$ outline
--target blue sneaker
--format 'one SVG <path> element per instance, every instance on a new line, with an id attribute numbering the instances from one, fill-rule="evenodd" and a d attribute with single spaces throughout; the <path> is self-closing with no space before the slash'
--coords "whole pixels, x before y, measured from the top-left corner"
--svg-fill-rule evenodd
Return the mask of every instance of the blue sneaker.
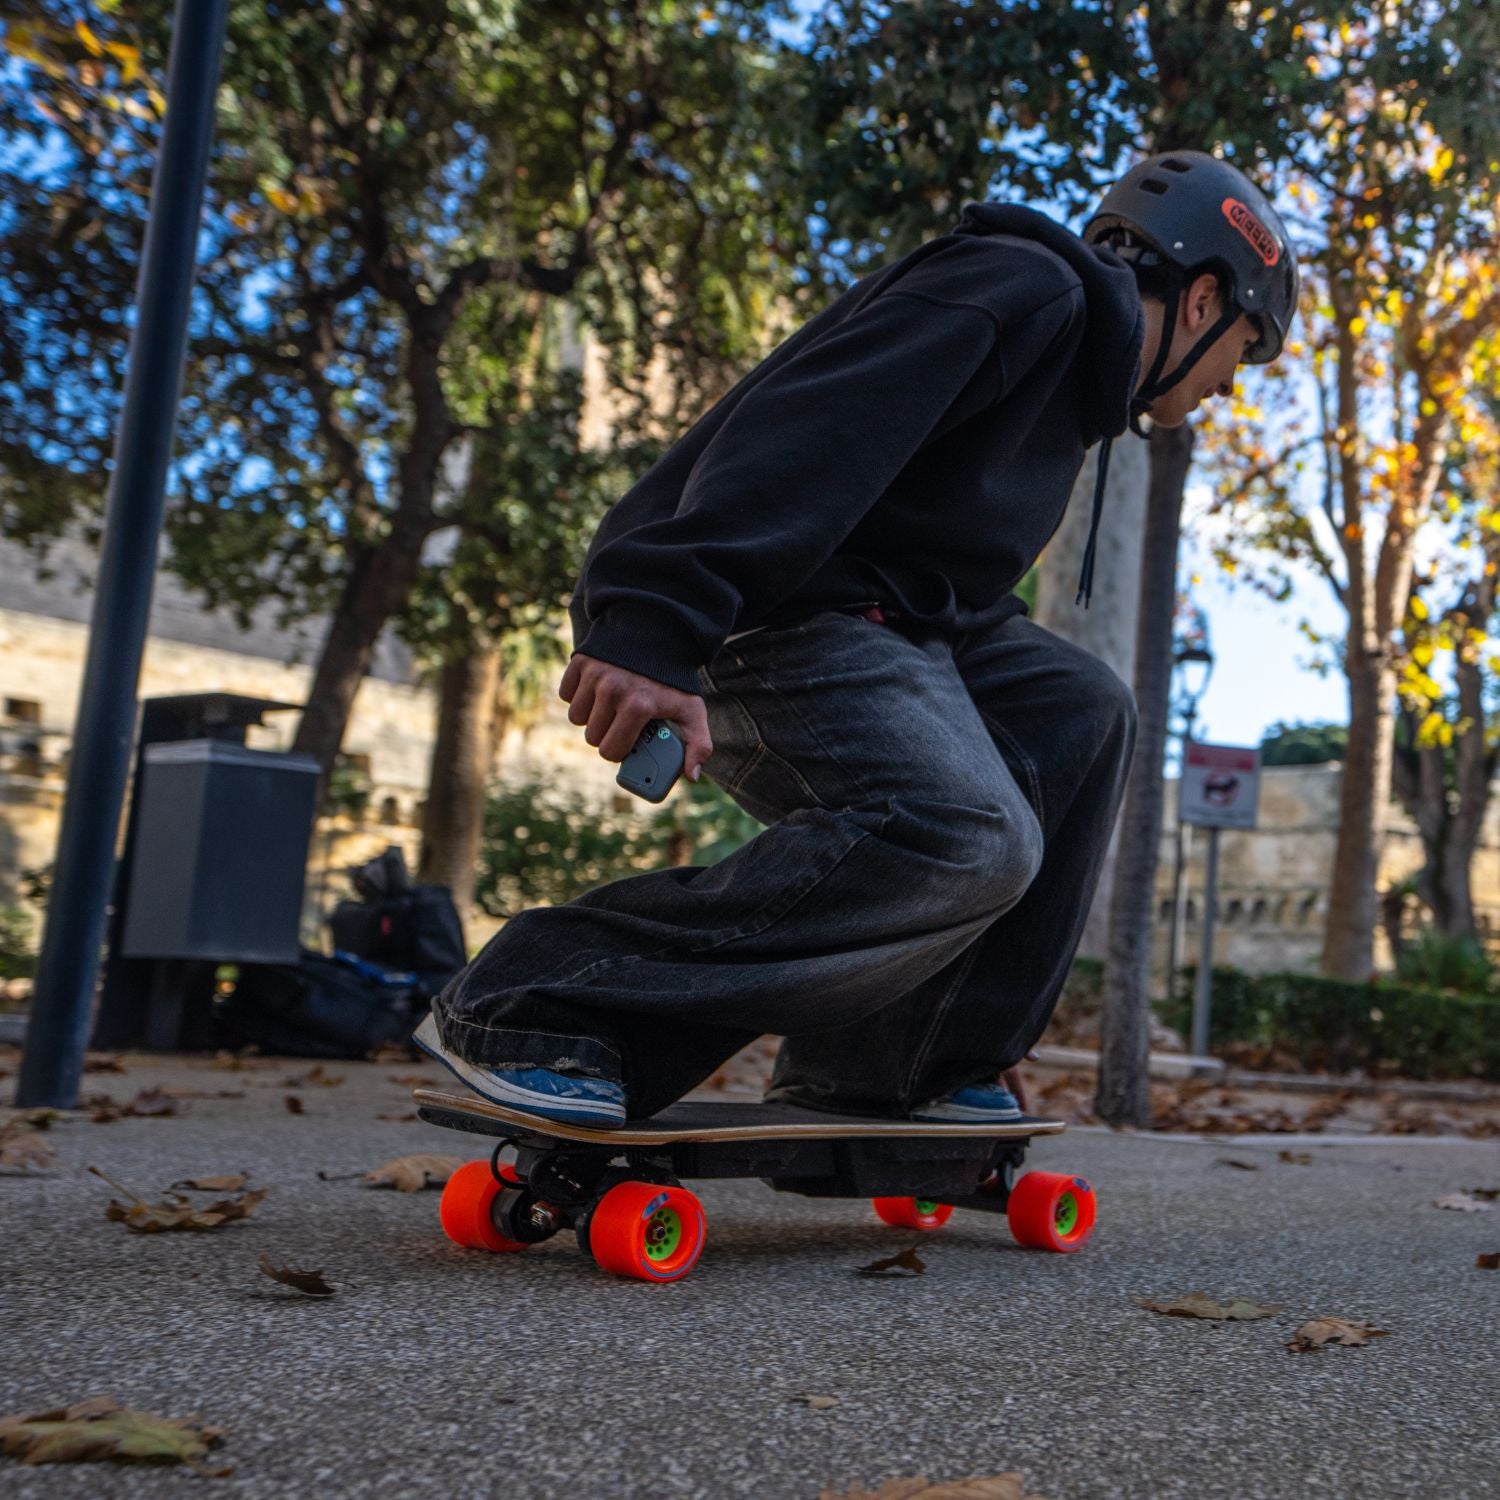
<path id="1" fill-rule="evenodd" d="M 921 1121 L 984 1124 L 998 1122 L 1015 1122 L 1024 1117 L 1013 1094 L 997 1082 L 966 1086 L 945 1099 L 936 1101 L 912 1111 L 911 1119 Z"/>
<path id="2" fill-rule="evenodd" d="M 575 1077 L 541 1067 L 521 1068 L 500 1068 L 471 1063 L 443 1047 L 434 1017 L 429 1013 L 411 1038 L 419 1048 L 448 1068 L 459 1079 L 485 1100 L 550 1120 L 594 1128 L 615 1128 L 624 1124 L 626 1117 L 624 1088 L 616 1082 L 590 1077 Z"/>

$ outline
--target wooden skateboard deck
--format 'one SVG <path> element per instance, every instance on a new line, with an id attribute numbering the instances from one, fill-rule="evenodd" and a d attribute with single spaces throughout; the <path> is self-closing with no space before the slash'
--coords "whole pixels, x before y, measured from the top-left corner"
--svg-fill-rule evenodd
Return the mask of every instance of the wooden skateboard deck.
<path id="1" fill-rule="evenodd" d="M 1064 1132 L 1065 1124 L 1059 1120 L 1024 1117 L 1017 1121 L 984 1123 L 922 1122 L 836 1115 L 776 1103 L 713 1101 L 678 1103 L 646 1119 L 631 1121 L 618 1128 L 596 1128 L 559 1122 L 487 1101 L 471 1094 L 452 1094 L 436 1089 L 416 1088 L 412 1099 L 431 1123 L 450 1124 L 482 1133 L 585 1143 L 591 1146 L 648 1146 L 690 1142 L 739 1141 L 897 1139 L 1021 1140 Z"/>

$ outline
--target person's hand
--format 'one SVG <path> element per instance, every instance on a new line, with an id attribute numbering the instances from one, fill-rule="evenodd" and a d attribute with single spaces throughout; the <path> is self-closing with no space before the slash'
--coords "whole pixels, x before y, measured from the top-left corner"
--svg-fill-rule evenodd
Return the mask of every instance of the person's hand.
<path id="1" fill-rule="evenodd" d="M 570 705 L 568 718 L 574 725 L 586 725 L 585 740 L 607 761 L 621 763 L 634 747 L 646 723 L 653 718 L 673 723 L 685 744 L 684 774 L 694 781 L 713 750 L 704 700 L 617 666 L 582 654 L 573 654 L 562 679 L 558 695 Z"/>

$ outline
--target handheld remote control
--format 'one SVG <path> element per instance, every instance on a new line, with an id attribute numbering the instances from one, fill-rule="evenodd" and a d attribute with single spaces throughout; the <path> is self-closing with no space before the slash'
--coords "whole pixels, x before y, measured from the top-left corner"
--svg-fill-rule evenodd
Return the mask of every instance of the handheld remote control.
<path id="1" fill-rule="evenodd" d="M 621 787 L 651 803 L 662 802 L 682 772 L 685 762 L 685 748 L 680 738 L 664 720 L 651 719 L 644 727 L 635 747 L 622 763 L 616 779 Z"/>

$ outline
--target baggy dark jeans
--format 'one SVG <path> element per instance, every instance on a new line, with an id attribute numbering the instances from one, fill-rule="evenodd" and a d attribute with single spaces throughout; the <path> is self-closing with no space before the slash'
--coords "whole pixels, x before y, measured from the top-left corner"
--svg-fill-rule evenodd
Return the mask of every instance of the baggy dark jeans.
<path id="1" fill-rule="evenodd" d="M 624 1082 L 631 1117 L 652 1113 L 686 1094 L 736 1051 L 767 1032 L 784 1036 L 768 1097 L 813 1107 L 896 1117 L 1017 1063 L 1045 1029 L 1078 945 L 1121 801 L 1137 728 L 1134 695 L 1105 662 L 1021 616 L 954 639 L 832 610 L 730 642 L 700 675 L 715 749 L 705 772 L 767 828 L 715 866 L 670 868 L 611 882 L 559 907 L 530 909 L 513 916 L 439 998 L 435 1007 L 443 1044 L 471 1061 L 501 1066 L 569 1067 Z"/>

